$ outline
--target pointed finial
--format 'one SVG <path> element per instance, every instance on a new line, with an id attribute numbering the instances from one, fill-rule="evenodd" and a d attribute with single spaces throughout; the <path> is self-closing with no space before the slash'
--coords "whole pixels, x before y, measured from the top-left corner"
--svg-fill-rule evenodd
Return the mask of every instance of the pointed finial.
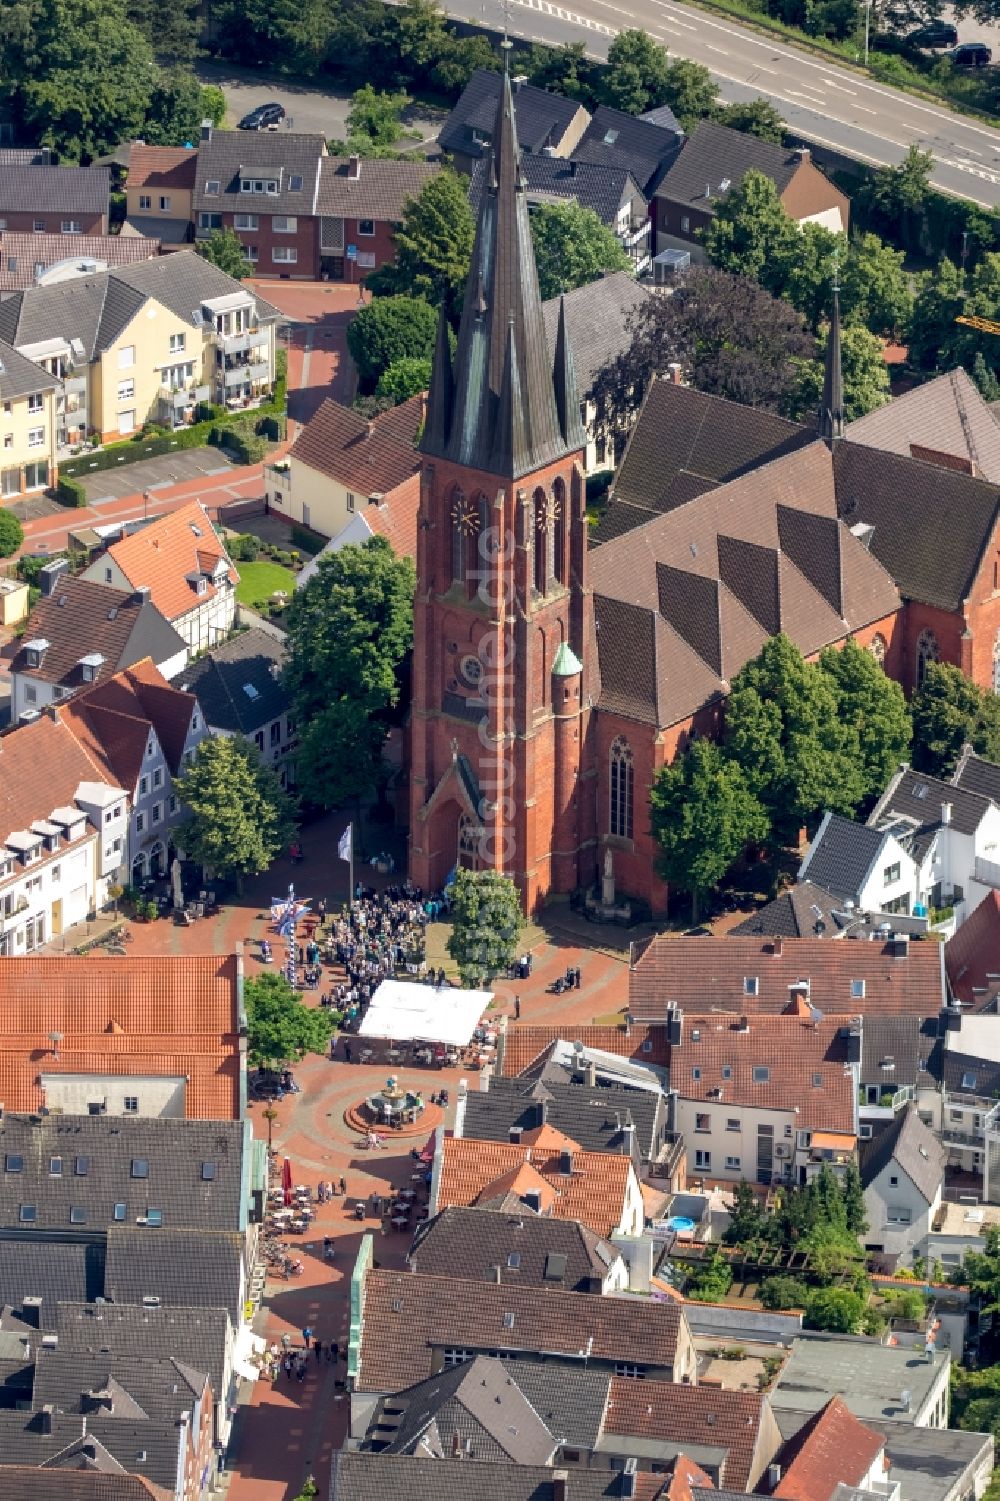
<path id="1" fill-rule="evenodd" d="M 841 333 L 839 299 L 839 286 L 835 260 L 832 293 L 832 306 L 825 361 L 823 391 L 818 424 L 819 435 L 829 446 L 844 436 L 845 422 L 842 364 Z"/>
<path id="2" fill-rule="evenodd" d="M 509 63 L 510 53 L 513 46 L 509 36 L 510 24 L 510 0 L 502 0 L 503 20 L 503 37 L 500 45 L 503 52 L 503 65 L 505 75 L 509 73 Z"/>

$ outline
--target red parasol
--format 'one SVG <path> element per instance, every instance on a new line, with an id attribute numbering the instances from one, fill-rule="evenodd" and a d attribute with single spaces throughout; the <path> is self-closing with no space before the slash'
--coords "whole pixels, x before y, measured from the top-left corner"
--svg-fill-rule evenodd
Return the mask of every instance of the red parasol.
<path id="1" fill-rule="evenodd" d="M 283 1203 L 286 1207 L 292 1204 L 292 1170 L 290 1159 L 286 1157 L 283 1162 L 282 1175 Z"/>
<path id="2" fill-rule="evenodd" d="M 419 1155 L 419 1161 L 428 1165 L 432 1163 L 434 1158 L 436 1148 L 437 1128 L 435 1128 L 426 1144 Z"/>

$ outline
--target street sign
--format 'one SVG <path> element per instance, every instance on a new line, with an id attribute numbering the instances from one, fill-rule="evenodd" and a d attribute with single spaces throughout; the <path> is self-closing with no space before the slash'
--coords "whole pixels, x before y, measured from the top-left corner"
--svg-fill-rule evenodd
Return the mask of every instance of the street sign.
<path id="1" fill-rule="evenodd" d="M 356 260 L 358 255 L 357 246 L 350 243 L 346 248 L 346 255 L 349 260 Z"/>

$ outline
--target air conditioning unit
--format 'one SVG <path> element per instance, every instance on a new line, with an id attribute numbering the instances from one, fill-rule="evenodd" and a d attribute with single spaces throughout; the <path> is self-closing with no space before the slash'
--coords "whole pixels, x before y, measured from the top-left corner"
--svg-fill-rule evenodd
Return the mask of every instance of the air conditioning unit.
<path id="1" fill-rule="evenodd" d="M 777 1158 L 788 1158 L 791 1154 L 791 1148 L 789 1144 L 781 1142 L 774 1145 L 774 1156 Z"/>

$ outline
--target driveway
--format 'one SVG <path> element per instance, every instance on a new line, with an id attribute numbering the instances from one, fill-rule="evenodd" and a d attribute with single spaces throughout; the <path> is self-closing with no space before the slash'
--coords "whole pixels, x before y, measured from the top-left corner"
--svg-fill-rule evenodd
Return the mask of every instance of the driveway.
<path id="1" fill-rule="evenodd" d="M 89 475 L 78 476 L 86 492 L 88 504 L 95 506 L 146 490 L 155 491 L 175 484 L 228 472 L 233 466 L 219 448 L 207 446 L 203 448 L 180 450 L 176 453 L 141 461 L 112 470 L 99 470 Z"/>

